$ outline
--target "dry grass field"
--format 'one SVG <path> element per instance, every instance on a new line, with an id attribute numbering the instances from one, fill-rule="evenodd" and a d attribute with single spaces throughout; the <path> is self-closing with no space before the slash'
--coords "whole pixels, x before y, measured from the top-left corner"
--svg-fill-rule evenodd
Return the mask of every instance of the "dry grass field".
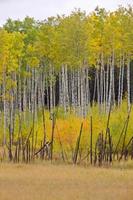
<path id="1" fill-rule="evenodd" d="M 33 165 L 18 165 L 2 164 L 0 167 L 0 200 L 132 200 L 133 194 L 133 171 L 129 169 L 114 169 L 92 168 L 88 168 L 69 166 L 42 165 L 37 164 Z"/>
<path id="2" fill-rule="evenodd" d="M 54 165 L 38 164 L 30 165 L 26 165 L 0 164 L 0 200 L 132 200 L 133 194 L 133 170 L 129 169 L 118 169 L 88 168 L 72 166 Z"/>

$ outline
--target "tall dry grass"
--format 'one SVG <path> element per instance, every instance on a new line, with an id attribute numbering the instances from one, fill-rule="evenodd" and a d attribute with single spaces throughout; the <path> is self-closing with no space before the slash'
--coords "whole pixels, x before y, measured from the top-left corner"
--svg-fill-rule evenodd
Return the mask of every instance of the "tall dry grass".
<path id="1" fill-rule="evenodd" d="M 133 194 L 133 171 L 128 169 L 114 169 L 92 168 L 87 168 L 70 166 L 42 164 L 26 165 L 0 164 L 0 200 L 132 200 Z"/>

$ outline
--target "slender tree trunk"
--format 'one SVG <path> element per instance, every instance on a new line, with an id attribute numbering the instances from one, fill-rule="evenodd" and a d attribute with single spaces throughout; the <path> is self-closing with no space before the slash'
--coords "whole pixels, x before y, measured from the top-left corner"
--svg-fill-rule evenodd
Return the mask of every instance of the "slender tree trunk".
<path id="1" fill-rule="evenodd" d="M 113 93 L 112 95 L 113 91 L 113 76 L 114 70 L 113 72 L 114 60 L 114 52 L 113 50 L 112 59 L 110 65 L 110 83 L 109 94 L 108 107 L 108 111 L 110 109 L 112 101 L 113 97 L 112 99 Z"/>
<path id="2" fill-rule="evenodd" d="M 109 72 L 110 67 L 110 63 L 108 58 L 107 68 L 106 77 L 106 101 L 105 99 L 106 103 L 106 112 L 108 108 L 108 102 L 109 96 L 108 98 L 109 92 L 109 76 L 110 70 Z"/>
<path id="3" fill-rule="evenodd" d="M 78 101 L 77 107 L 78 105 L 78 114 L 81 115 L 81 106 L 80 108 L 81 102 L 81 82 L 80 75 L 80 71 L 78 68 L 78 78 L 77 76 L 78 84 L 78 89 L 77 87 L 78 93 L 77 91 L 78 95 L 78 100 L 77 103 Z"/>
<path id="4" fill-rule="evenodd" d="M 128 58 L 127 69 L 127 91 L 128 105 L 128 111 L 130 111 L 130 105 L 131 107 L 130 102 L 130 58 Z"/>
<path id="5" fill-rule="evenodd" d="M 99 110 L 100 112 L 100 94 L 99 81 L 99 71 L 98 68 L 96 72 L 97 82 L 97 99 Z"/>
<path id="6" fill-rule="evenodd" d="M 6 73 L 4 70 L 3 75 L 3 95 L 4 101 L 3 99 L 4 109 L 4 123 L 3 138 L 3 145 L 7 144 L 6 143 L 6 132 L 7 122 L 6 124 L 7 120 L 7 107 L 6 92 Z"/>
<path id="7" fill-rule="evenodd" d="M 124 67 L 125 69 L 124 64 L 124 59 L 125 59 L 123 54 L 122 68 L 122 73 L 121 84 L 121 88 L 120 101 L 120 105 L 122 105 L 123 93 L 123 89 L 124 75 Z"/>
<path id="8" fill-rule="evenodd" d="M 120 106 L 121 96 L 121 83 L 122 71 L 121 62 L 121 58 L 120 56 L 120 60 L 119 73 L 119 81 L 118 94 L 118 106 Z"/>

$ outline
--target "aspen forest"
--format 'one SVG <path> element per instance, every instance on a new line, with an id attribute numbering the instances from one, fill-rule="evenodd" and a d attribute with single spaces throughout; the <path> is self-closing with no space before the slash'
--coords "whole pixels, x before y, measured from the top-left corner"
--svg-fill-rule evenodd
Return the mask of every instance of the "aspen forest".
<path id="1" fill-rule="evenodd" d="M 0 0 L 0 200 L 132 200 L 133 196 L 133 0 L 115 0 L 111 1 L 99 0 L 25 0 L 21 1 L 13 0 Z"/>
<path id="2" fill-rule="evenodd" d="M 71 14 L 67 16 L 63 15 L 54 17 L 50 17 L 42 21 L 38 21 L 26 16 L 24 20 L 13 20 L 9 18 L 0 30 L 0 135 L 1 151 L 0 156 L 2 161 L 6 159 L 15 162 L 24 161 L 29 162 L 39 156 L 43 159 L 50 160 L 56 159 L 75 163 L 83 161 L 89 158 L 91 163 L 100 165 L 105 161 L 112 162 L 112 157 L 116 152 L 118 160 L 121 160 L 124 156 L 126 160 L 128 155 L 133 159 L 133 130 L 130 118 L 133 118 L 131 110 L 133 99 L 133 9 L 130 5 L 126 8 L 121 6 L 116 10 L 111 12 L 98 7 L 88 15 L 79 9 L 75 9 Z M 101 153 L 98 141 L 102 141 L 103 148 Z M 92 140 L 92 132 L 94 133 Z"/>

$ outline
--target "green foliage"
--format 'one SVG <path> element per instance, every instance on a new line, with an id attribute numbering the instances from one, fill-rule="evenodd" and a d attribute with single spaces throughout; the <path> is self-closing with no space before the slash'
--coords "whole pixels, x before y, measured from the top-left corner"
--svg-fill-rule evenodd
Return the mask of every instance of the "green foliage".
<path id="1" fill-rule="evenodd" d="M 27 17 L 22 21 L 18 20 L 14 20 L 8 19 L 5 25 L 4 24 L 4 29 L 0 30 L 1 34 L 0 41 L 1 46 L 4 45 L 2 51 L 2 47 L 0 51 L 2 52 L 0 63 L 5 66 L 4 62 L 11 67 L 11 71 L 17 68 L 18 59 L 22 58 L 22 62 L 19 62 L 19 65 L 21 65 L 25 68 L 26 65 L 33 67 L 36 67 L 45 63 L 48 68 L 52 65 L 57 71 L 63 65 L 67 65 L 70 67 L 81 67 L 84 65 L 91 65 L 97 67 L 102 62 L 101 60 L 104 56 L 104 62 L 106 63 L 109 57 L 112 56 L 112 52 L 115 52 L 115 58 L 117 66 L 118 62 L 122 54 L 125 54 L 125 59 L 127 59 L 133 55 L 133 11 L 131 6 L 128 8 L 119 7 L 116 11 L 112 12 L 107 12 L 105 9 L 97 7 L 94 12 L 87 16 L 85 13 L 80 11 L 81 10 L 76 10 L 68 16 L 63 16 L 51 17 L 41 22 L 36 22 L 33 18 Z M 10 56 L 8 51 L 12 54 Z"/>

